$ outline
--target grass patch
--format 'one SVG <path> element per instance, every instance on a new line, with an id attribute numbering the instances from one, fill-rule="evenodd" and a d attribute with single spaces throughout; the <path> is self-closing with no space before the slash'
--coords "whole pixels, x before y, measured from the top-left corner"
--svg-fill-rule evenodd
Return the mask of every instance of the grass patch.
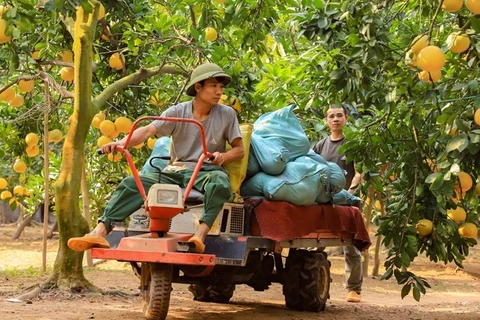
<path id="1" fill-rule="evenodd" d="M 40 267 L 35 267 L 31 266 L 27 268 L 21 268 L 15 267 L 8 269 L 6 269 L 0 272 L 5 278 L 12 279 L 24 278 L 37 277 L 42 275 L 51 273 L 52 269 L 47 267 L 47 269 L 45 273 L 43 273 Z"/>

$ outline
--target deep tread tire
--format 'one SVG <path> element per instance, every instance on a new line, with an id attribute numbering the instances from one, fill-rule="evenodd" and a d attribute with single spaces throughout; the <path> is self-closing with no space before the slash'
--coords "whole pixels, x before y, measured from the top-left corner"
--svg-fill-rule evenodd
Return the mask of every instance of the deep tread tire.
<path id="1" fill-rule="evenodd" d="M 142 294 L 144 315 L 147 320 L 164 320 L 167 316 L 169 308 L 170 298 L 172 287 L 172 266 L 167 264 L 145 263 L 142 267 L 142 277 L 146 277 Z"/>
<path id="2" fill-rule="evenodd" d="M 302 299 L 303 309 L 307 311 L 318 312 L 325 310 L 326 303 L 329 297 L 330 281 L 330 266 L 328 261 L 323 253 L 313 252 L 307 252 L 304 256 L 304 264 L 300 276 L 300 292 Z"/>
<path id="3" fill-rule="evenodd" d="M 193 284 L 189 286 L 189 290 L 194 296 L 194 300 L 198 301 L 207 302 L 224 303 L 228 303 L 232 297 L 235 289 L 235 284 L 231 283 L 226 283 L 222 284 Z"/>
<path id="4" fill-rule="evenodd" d="M 308 311 L 317 312 L 325 310 L 326 303 L 329 297 L 330 281 L 330 265 L 324 252 L 312 252 L 301 250 L 291 250 L 289 255 L 286 260 L 286 264 L 283 282 L 283 293 L 285 297 L 286 306 L 290 309 L 301 311 Z"/>
<path id="5" fill-rule="evenodd" d="M 283 283 L 283 293 L 285 297 L 285 302 L 288 309 L 303 311 L 302 300 L 300 293 L 300 274 L 303 264 L 303 255 L 301 251 L 291 249 L 289 255 L 286 260 L 286 264 L 284 272 Z"/>

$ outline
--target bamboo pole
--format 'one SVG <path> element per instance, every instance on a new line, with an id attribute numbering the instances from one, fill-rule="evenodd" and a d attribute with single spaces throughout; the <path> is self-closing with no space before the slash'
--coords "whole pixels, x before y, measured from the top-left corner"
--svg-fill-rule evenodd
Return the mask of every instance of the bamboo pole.
<path id="1" fill-rule="evenodd" d="M 48 228 L 49 204 L 49 155 L 48 132 L 49 128 L 48 123 L 50 107 L 50 103 L 49 86 L 48 81 L 45 81 L 45 99 L 44 122 L 44 140 L 43 138 L 44 146 L 44 170 L 45 182 L 44 186 L 45 190 L 44 199 L 44 209 L 43 230 L 42 253 L 42 272 L 46 272 L 47 264 L 47 250 Z"/>

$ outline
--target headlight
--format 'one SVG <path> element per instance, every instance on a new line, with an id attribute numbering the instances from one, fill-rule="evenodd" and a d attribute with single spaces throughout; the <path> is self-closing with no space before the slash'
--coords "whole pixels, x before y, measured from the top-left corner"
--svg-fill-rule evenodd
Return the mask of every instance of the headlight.
<path id="1" fill-rule="evenodd" d="M 179 193 L 175 190 L 164 190 L 160 189 L 158 190 L 157 191 L 157 202 L 160 204 L 177 204 L 179 199 Z"/>

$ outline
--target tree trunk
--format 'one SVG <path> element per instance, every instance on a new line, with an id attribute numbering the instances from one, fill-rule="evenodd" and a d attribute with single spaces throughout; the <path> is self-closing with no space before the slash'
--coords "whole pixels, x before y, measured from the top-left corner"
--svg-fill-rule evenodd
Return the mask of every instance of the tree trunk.
<path id="1" fill-rule="evenodd" d="M 52 227 L 49 231 L 47 235 L 48 240 L 49 239 L 52 239 L 53 237 L 54 232 L 58 230 L 58 221 L 55 221 L 54 225 Z"/>
<path id="2" fill-rule="evenodd" d="M 376 242 L 374 254 L 374 263 L 372 271 L 372 276 L 376 277 L 379 275 L 380 259 L 379 254 L 380 256 L 380 252 L 382 237 L 382 235 L 378 234 L 376 240 Z M 385 210 L 385 206 L 382 198 L 380 193 L 377 193 L 377 200 L 380 201 L 381 207 L 381 216 L 384 217 L 386 213 Z"/>
<path id="3" fill-rule="evenodd" d="M 18 239 L 26 226 L 29 225 L 33 218 L 33 214 L 29 216 L 28 216 L 23 219 L 22 220 L 17 229 L 12 237 L 12 239 Z M 23 214 L 23 212 L 21 209 L 21 214 Z"/>
<path id="4" fill-rule="evenodd" d="M 365 206 L 363 212 L 364 220 L 368 233 L 370 230 L 370 226 L 372 209 L 374 198 L 375 193 L 374 184 L 370 182 L 368 189 L 367 197 L 365 202 Z M 368 250 L 367 250 L 362 253 L 363 259 L 363 273 L 365 277 L 368 276 L 369 260 L 369 254 Z"/>
<path id="5" fill-rule="evenodd" d="M 92 89 L 92 69 L 93 53 L 92 46 L 97 20 L 99 5 L 97 1 L 91 1 L 94 5 L 93 15 L 85 14 L 83 8 L 79 7 L 76 13 L 74 41 L 73 47 L 74 57 L 74 109 L 68 132 L 64 142 L 61 169 L 59 177 L 55 184 L 56 207 L 59 235 L 59 247 L 53 271 L 54 273 L 50 280 L 52 286 L 69 288 L 79 291 L 91 288 L 91 284 L 85 279 L 82 266 L 83 252 L 75 252 L 69 249 L 67 245 L 68 238 L 82 236 L 89 231 L 89 224 L 82 216 L 79 209 L 79 200 L 82 171 L 82 165 L 85 161 L 84 146 L 86 138 L 94 113 L 91 101 Z"/>

